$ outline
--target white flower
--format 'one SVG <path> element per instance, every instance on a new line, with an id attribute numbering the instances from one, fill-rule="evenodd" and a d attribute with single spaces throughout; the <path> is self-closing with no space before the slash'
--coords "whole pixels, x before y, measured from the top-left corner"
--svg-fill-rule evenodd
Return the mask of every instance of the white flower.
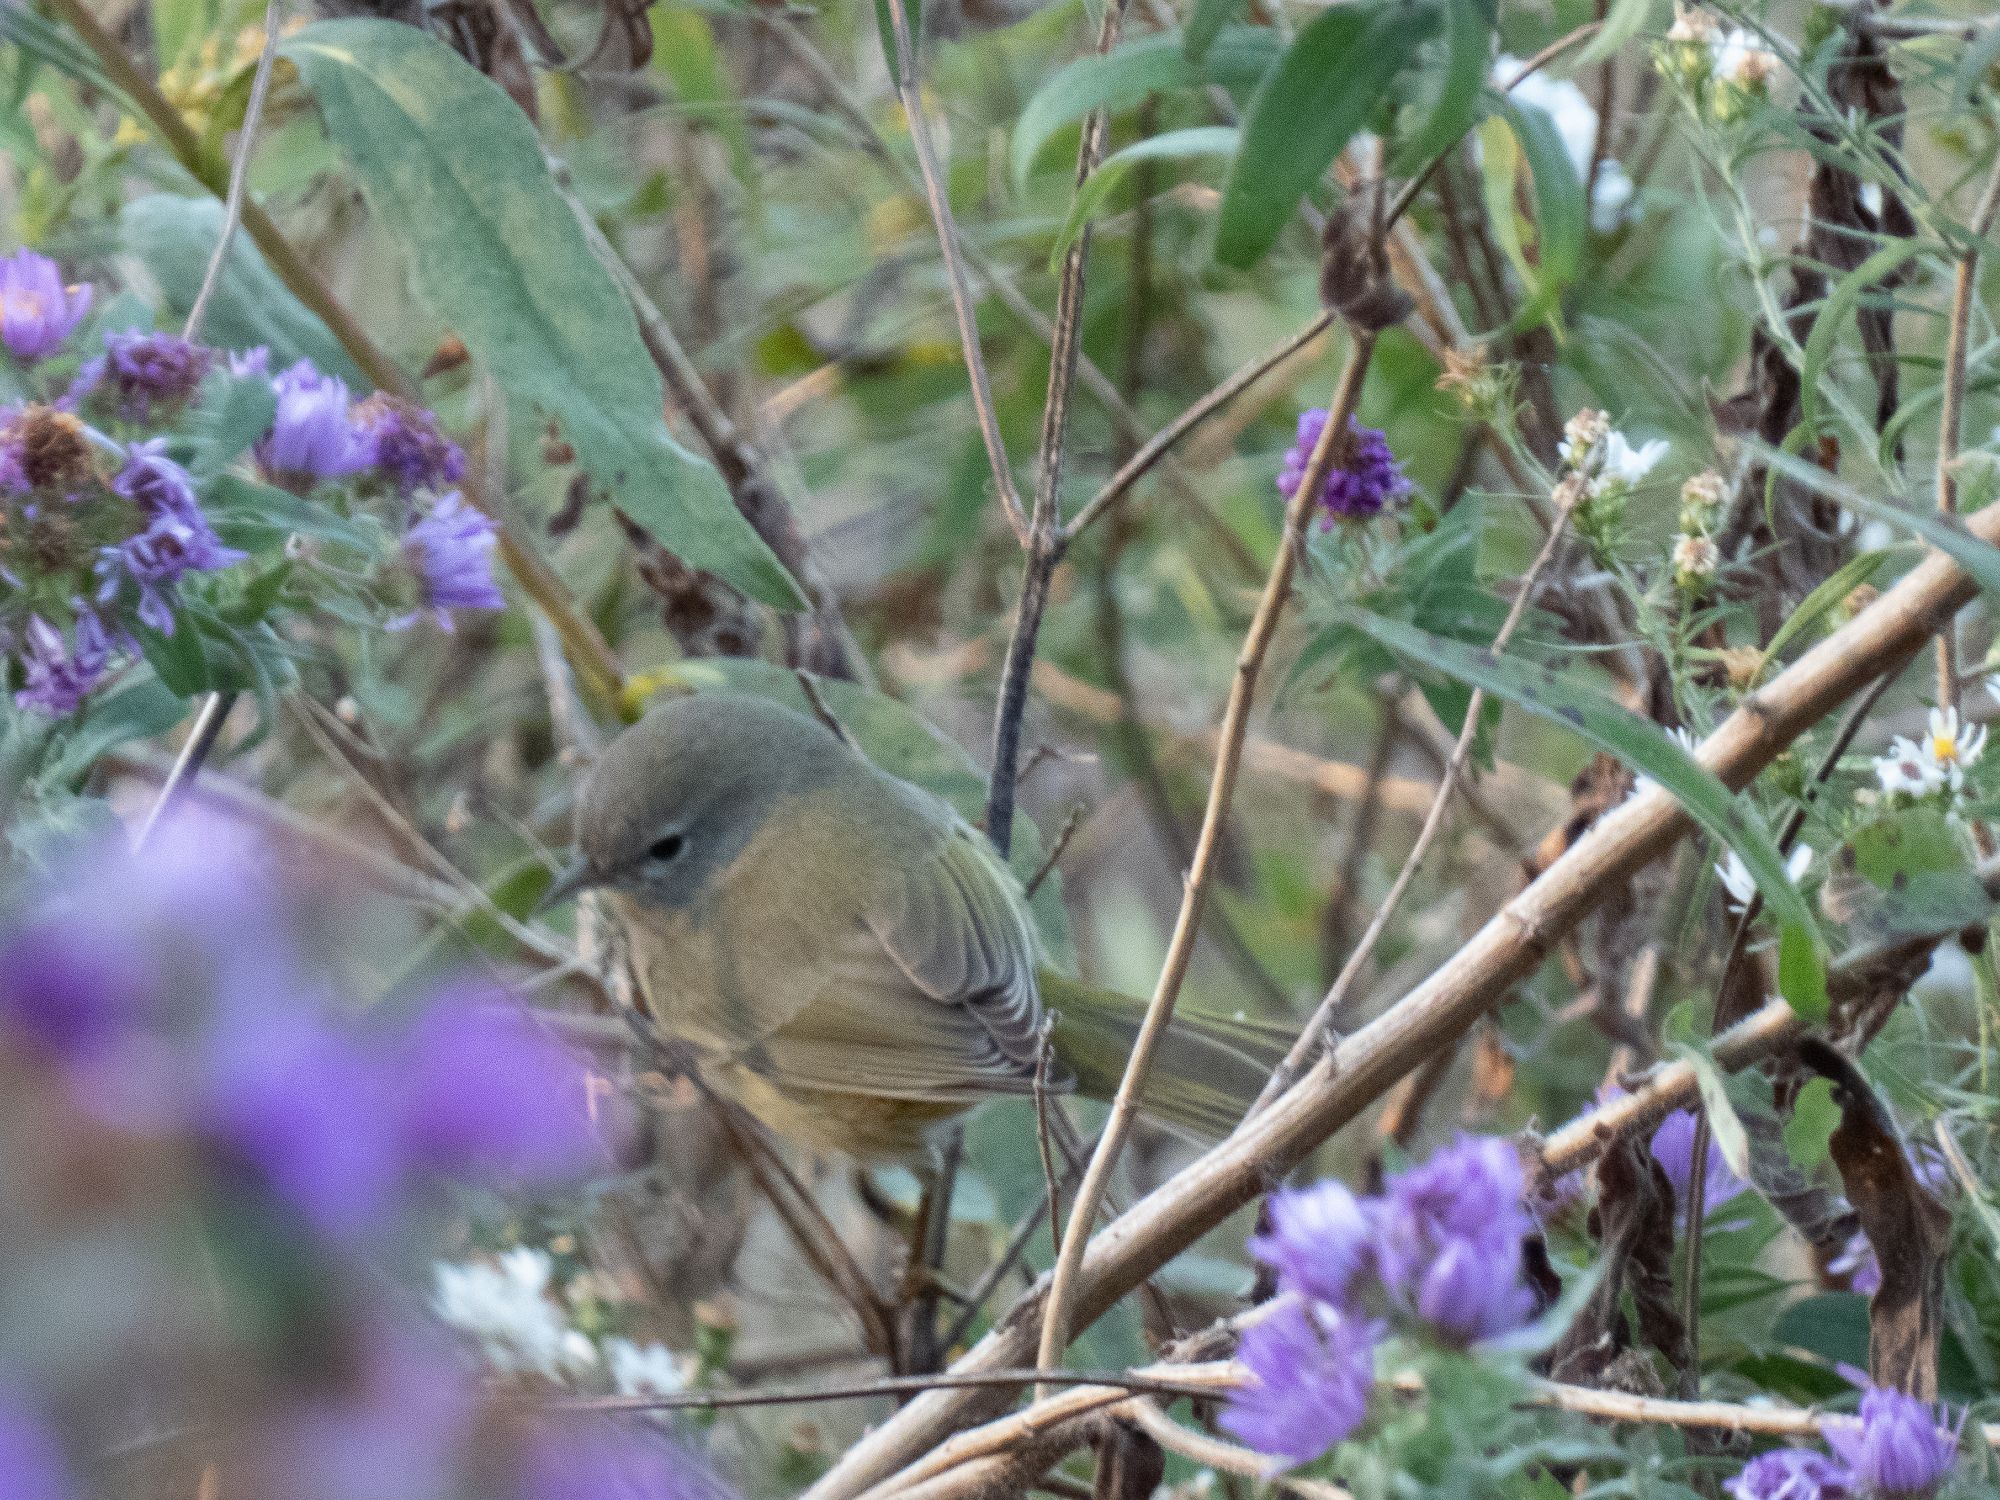
<path id="1" fill-rule="evenodd" d="M 1724 34 L 1713 34 L 1708 38 L 1714 76 L 1749 92 L 1765 87 L 1777 66 L 1777 58 L 1750 33 L 1737 27 Z"/>
<path id="2" fill-rule="evenodd" d="M 1655 439 L 1634 450 L 1621 432 L 1613 430 L 1606 435 L 1603 451 L 1602 472 L 1606 479 L 1628 485 L 1635 484 L 1644 478 L 1666 455 L 1670 446 L 1665 439 Z"/>
<path id="3" fill-rule="evenodd" d="M 1928 748 L 1900 735 L 1892 741 L 1888 751 L 1873 762 L 1873 769 L 1883 792 L 1890 795 L 1904 794 L 1914 798 L 1927 796 L 1943 788 L 1948 780 L 1944 767 L 1928 753 Z"/>
<path id="4" fill-rule="evenodd" d="M 1596 233 L 1609 235 L 1624 222 L 1634 191 L 1634 184 L 1620 162 L 1607 156 L 1599 163 L 1591 197 L 1591 226 Z"/>
<path id="5" fill-rule="evenodd" d="M 1703 529 L 1717 516 L 1727 502 L 1728 494 L 1726 482 L 1721 475 L 1711 469 L 1693 475 L 1684 482 L 1681 493 L 1683 524 L 1687 526 L 1691 522 Z"/>
<path id="6" fill-rule="evenodd" d="M 1738 910 L 1746 909 L 1756 892 L 1755 882 L 1740 856 L 1732 849 L 1725 862 L 1716 865 L 1715 870 L 1729 897 L 1731 908 Z M 1802 844 L 1793 850 L 1786 862 L 1785 875 L 1795 886 L 1811 864 L 1815 852 L 1809 846 Z"/>
<path id="7" fill-rule="evenodd" d="M 1611 431 L 1609 419 L 1603 411 L 1585 407 L 1573 415 L 1564 426 L 1564 434 L 1558 445 L 1559 456 L 1569 468 L 1581 470 L 1588 464 L 1593 453 Z"/>
<path id="8" fill-rule="evenodd" d="M 577 1335 L 546 1295 L 553 1265 L 547 1252 L 520 1246 L 501 1255 L 497 1266 L 481 1262 L 457 1264 L 438 1262 L 434 1269 L 436 1289 L 432 1307 L 445 1323 L 477 1339 L 488 1362 L 500 1372 L 535 1372 L 552 1378 L 578 1363 Z M 592 1349 L 584 1363 L 595 1359 Z"/>
<path id="9" fill-rule="evenodd" d="M 1858 187 L 1857 196 L 1860 203 L 1873 216 L 1879 219 L 1883 211 L 1884 205 L 1883 189 L 1878 182 L 1862 182 Z"/>
<path id="10" fill-rule="evenodd" d="M 2000 675 L 1989 677 L 1986 681 L 1987 690 L 1991 696 L 1995 698 L 1996 702 L 2000 702 Z"/>
<path id="11" fill-rule="evenodd" d="M 1558 79 L 1538 70 L 1520 81 L 1511 91 L 1511 97 L 1519 104 L 1547 114 L 1576 169 L 1579 180 L 1587 176 L 1596 144 L 1599 116 L 1578 84 L 1566 79 Z M 1522 62 L 1504 54 L 1496 59 L 1490 75 L 1494 87 L 1502 89 L 1521 72 Z"/>
<path id="12" fill-rule="evenodd" d="M 1932 759 L 1941 768 L 1954 791 L 1962 787 L 1965 769 L 1976 763 L 1982 754 L 1987 736 L 1986 726 L 1962 725 L 1956 708 L 1932 709 L 1929 715 L 1929 740 L 1927 748 Z"/>
<path id="13" fill-rule="evenodd" d="M 1720 564 L 1720 550 L 1716 543 L 1708 536 L 1681 534 L 1672 552 L 1672 561 L 1677 577 L 1688 582 L 1695 582 L 1712 576 Z"/>
<path id="14" fill-rule="evenodd" d="M 625 1396 L 663 1396 L 676 1394 L 685 1388 L 686 1377 L 677 1356 L 663 1345 L 654 1343 L 641 1347 L 627 1339 L 614 1337 L 605 1342 L 605 1352 L 614 1388 L 618 1394 Z"/>
<path id="15" fill-rule="evenodd" d="M 1697 8 L 1682 8 L 1677 6 L 1675 19 L 1667 34 L 1667 41 L 1676 43 L 1692 42 L 1711 43 L 1717 29 L 1716 21 L 1705 12 Z"/>
<path id="16" fill-rule="evenodd" d="M 1977 997 L 1977 980 L 1972 960 L 1957 942 L 1945 942 L 1934 949 L 1927 970 L 1914 981 L 1908 993 L 1910 999 L 1921 1004 L 1942 1004 L 1971 1005 Z"/>
<path id="17" fill-rule="evenodd" d="M 1668 736 L 1682 749 L 1692 755 L 1697 751 L 1700 742 L 1693 732 L 1684 726 L 1676 726 L 1667 730 Z M 1659 785 L 1654 779 L 1642 773 L 1636 773 L 1631 797 L 1636 797 Z"/>

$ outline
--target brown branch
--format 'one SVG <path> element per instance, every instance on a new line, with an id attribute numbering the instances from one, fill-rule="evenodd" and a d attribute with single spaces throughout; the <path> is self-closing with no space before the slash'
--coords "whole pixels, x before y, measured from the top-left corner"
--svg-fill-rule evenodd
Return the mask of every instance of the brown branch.
<path id="1" fill-rule="evenodd" d="M 1656 788 L 1633 798 L 1598 821 L 1421 984 L 1324 1058 L 1287 1094 L 1095 1235 L 1076 1272 L 1073 1319 L 1094 1319 L 1143 1279 L 1251 1199 L 1369 1105 L 1406 1072 L 1458 1035 L 1540 960 L 1602 897 L 1686 835 L 1693 826 L 1667 791 Z M 1928 556 L 1875 602 L 1745 699 L 1698 751 L 1699 760 L 1729 786 L 1740 788 L 1861 685 L 1905 665 L 1926 646 L 1937 625 L 1973 597 L 1974 584 L 1947 559 Z M 851 1500 L 993 1407 L 984 1393 L 934 1392 L 918 1398 L 856 1443 L 808 1492 L 812 1500 Z M 967 1370 L 1019 1365 L 1033 1348 L 1046 1283 L 1024 1297 L 956 1367 Z M 1717 1060 L 1734 1067 L 1798 1024 L 1788 1006 L 1768 1007 L 1716 1043 Z M 2000 540 L 2000 507 L 1971 514 L 1966 526 L 1984 541 Z M 1587 1133 L 1572 1145 L 1573 1164 L 1591 1154 Z"/>
<path id="2" fill-rule="evenodd" d="M 1043 1317 L 1037 1365 L 1057 1366 L 1070 1337 L 1071 1305 L 1094 1218 L 1137 1111 L 1138 1101 L 1160 1038 L 1170 1019 L 1189 965 L 1241 760 L 1252 703 L 1267 653 L 1286 606 L 1323 483 L 1349 441 L 1348 427 L 1375 344 L 1375 334 L 1357 327 L 1322 430 L 1291 501 L 1267 581 L 1238 658 L 1222 726 L 1220 746 L 1193 861 L 1163 967 L 1102 1132 L 1069 1217 Z"/>

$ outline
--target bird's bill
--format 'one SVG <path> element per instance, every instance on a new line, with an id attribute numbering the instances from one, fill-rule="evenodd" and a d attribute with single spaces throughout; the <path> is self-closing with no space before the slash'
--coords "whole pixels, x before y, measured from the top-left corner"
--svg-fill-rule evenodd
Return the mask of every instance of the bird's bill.
<path id="1" fill-rule="evenodd" d="M 592 871 L 585 861 L 579 857 L 558 873 L 536 903 L 531 915 L 540 915 L 567 903 L 594 883 Z"/>

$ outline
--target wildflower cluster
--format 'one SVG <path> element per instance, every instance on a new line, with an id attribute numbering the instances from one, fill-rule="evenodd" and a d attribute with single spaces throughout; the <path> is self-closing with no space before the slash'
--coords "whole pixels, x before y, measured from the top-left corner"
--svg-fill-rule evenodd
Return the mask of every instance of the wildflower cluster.
<path id="1" fill-rule="evenodd" d="M 1381 431 L 1363 427 L 1350 416 L 1346 453 L 1338 456 L 1322 484 L 1318 500 L 1323 528 L 1337 521 L 1364 520 L 1377 514 L 1390 502 L 1406 494 L 1411 487 Z M 1298 416 L 1295 442 L 1285 453 L 1276 483 L 1279 493 L 1288 500 L 1296 495 L 1312 454 L 1325 429 L 1329 414 L 1325 408 L 1310 408 Z"/>
<path id="2" fill-rule="evenodd" d="M 1957 708 L 1947 706 L 1929 710 L 1927 733 L 1919 743 L 1905 736 L 1894 737 L 1887 752 L 1875 759 L 1872 767 L 1882 793 L 1892 806 L 1934 801 L 1949 807 L 1965 792 L 1967 771 L 1980 760 L 1987 740 L 1987 727 L 1963 721 Z M 1995 698 L 2000 698 L 2000 679 L 1988 686 Z"/>
<path id="3" fill-rule="evenodd" d="M 347 893 L 286 874 L 262 842 L 208 817 L 180 816 L 164 825 L 139 857 L 114 844 L 89 851 L 0 929 L 0 1152 L 15 1166 L 0 1183 L 12 1270 L 71 1292 L 44 1311 L 20 1310 L 0 1367 L 0 1467 L 15 1484 L 29 1461 L 48 1500 L 83 1496 L 82 1463 L 121 1439 L 105 1414 L 131 1411 L 135 1437 L 174 1450 L 150 1412 L 171 1410 L 229 1493 L 313 1497 L 477 1493 L 527 1500 L 573 1495 L 576 1472 L 625 1477 L 602 1493 L 680 1500 L 716 1490 L 697 1463 L 658 1428 L 542 1422 L 517 1387 L 491 1387 L 476 1364 L 418 1315 L 418 1289 L 395 1290 L 412 1241 L 427 1242 L 458 1188 L 552 1187 L 605 1163 L 586 1069 L 515 1000 L 487 984 L 452 983 L 362 1009 L 342 982 L 337 926 Z M 537 1326 L 518 1309 L 548 1282 L 547 1257 L 516 1250 L 499 1265 L 441 1269 L 437 1309 L 452 1322 L 513 1340 L 516 1370 L 603 1361 L 618 1391 L 656 1391 L 676 1378 L 671 1355 L 614 1340 L 580 1355 L 551 1308 Z M 117 1338 L 70 1347 L 56 1332 L 98 1295 L 116 1304 Z M 184 1295 L 191 1264 L 201 1264 L 202 1298 Z"/>
<path id="4" fill-rule="evenodd" d="M 1393 1322 L 1457 1351 L 1521 1328 L 1536 1312 L 1535 1296 L 1524 1278 L 1523 1242 L 1535 1225 L 1523 1201 L 1525 1178 L 1514 1146 L 1498 1138 L 1463 1137 L 1419 1166 L 1391 1177 L 1380 1197 L 1359 1198 L 1335 1180 L 1270 1197 L 1269 1228 L 1249 1241 L 1250 1252 L 1275 1273 L 1279 1296 L 1243 1334 L 1238 1355 L 1251 1379 L 1226 1408 L 1222 1425 L 1259 1450 L 1301 1464 L 1324 1454 L 1359 1428 L 1367 1414 L 1377 1347 Z"/>
<path id="5" fill-rule="evenodd" d="M 1656 439 L 1634 448 L 1622 432 L 1612 427 L 1605 412 L 1585 408 L 1566 423 L 1558 450 L 1564 466 L 1554 491 L 1556 503 L 1571 512 L 1576 529 L 1600 554 L 1608 551 L 1619 532 L 1630 493 L 1658 464 L 1669 448 L 1665 440 Z"/>
<path id="6" fill-rule="evenodd" d="M 1891 1389 L 1871 1388 L 1863 1395 L 1858 1415 L 1823 1418 L 1819 1429 L 1833 1456 L 1802 1448 L 1778 1450 L 1758 1456 L 1724 1486 L 1733 1500 L 1929 1500 L 1948 1478 L 1956 1460 L 1957 1436 L 1938 1421 L 1938 1413 L 1924 1401 Z"/>
<path id="7" fill-rule="evenodd" d="M 1721 564 L 1721 552 L 1715 536 L 1727 503 L 1727 486 L 1720 475 L 1709 469 L 1690 477 L 1682 486 L 1678 536 L 1671 555 L 1675 584 L 1684 591 L 1695 594 L 1705 588 Z"/>
<path id="8" fill-rule="evenodd" d="M 225 639 L 244 623 L 192 585 L 217 574 L 248 585 L 253 554 L 234 542 L 269 538 L 273 525 L 257 526 L 261 488 L 228 471 L 246 462 L 259 480 L 341 514 L 380 511 L 393 541 L 354 569 L 307 567 L 304 575 L 358 589 L 394 629 L 428 613 L 448 627 L 451 609 L 500 607 L 490 568 L 494 527 L 452 488 L 463 474 L 464 456 L 429 412 L 386 394 L 355 401 L 344 382 L 302 360 L 273 376 L 264 349 L 231 354 L 167 333 L 114 327 L 97 335 L 87 353 L 80 332 L 95 301 L 91 287 L 66 285 L 55 262 L 26 249 L 0 261 L 0 343 L 21 401 L 0 407 L 0 646 L 16 663 L 16 705 L 58 718 L 72 713 L 126 661 L 160 652 L 181 629 Z"/>
<path id="9" fill-rule="evenodd" d="M 1663 74 L 1681 86 L 1703 120 L 1723 126 L 1745 119 L 1755 104 L 1767 98 L 1780 60 L 1754 34 L 1741 27 L 1724 29 L 1713 17 L 1696 7 L 1678 8 L 1658 61 Z"/>
<path id="10" fill-rule="evenodd" d="M 1601 234 L 1611 234 L 1623 223 L 1631 206 L 1635 186 L 1620 161 L 1608 154 L 1597 160 L 1601 123 L 1597 112 L 1577 83 L 1536 70 L 1514 84 L 1509 96 L 1518 104 L 1547 114 L 1580 180 L 1589 184 L 1592 229 Z M 1521 72 L 1524 65 L 1519 59 L 1502 53 L 1495 61 L 1488 79 L 1495 89 L 1505 89 Z"/>

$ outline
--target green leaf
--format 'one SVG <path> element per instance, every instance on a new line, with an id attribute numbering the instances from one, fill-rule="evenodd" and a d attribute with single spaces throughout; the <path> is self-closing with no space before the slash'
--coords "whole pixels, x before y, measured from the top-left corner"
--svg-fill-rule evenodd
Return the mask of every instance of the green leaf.
<path id="1" fill-rule="evenodd" d="M 1103 161 L 1076 192 L 1069 213 L 1058 233 L 1050 259 L 1051 271 L 1057 269 L 1073 241 L 1106 197 L 1140 164 L 1147 161 L 1194 160 L 1229 156 L 1237 146 L 1239 134 L 1234 127 L 1198 127 L 1170 132 L 1134 143 Z"/>
<path id="2" fill-rule="evenodd" d="M 378 525 L 348 519 L 322 503 L 230 473 L 216 475 L 204 489 L 204 508 L 223 541 L 252 551 L 295 535 L 332 542 L 370 554 L 386 543 L 387 535 Z"/>
<path id="3" fill-rule="evenodd" d="M 235 235 L 204 319 L 201 338 L 223 349 L 245 350 L 261 345 L 269 348 L 274 372 L 302 359 L 358 388 L 366 388 L 366 379 L 327 329 L 273 273 L 247 235 Z M 117 216 L 120 243 L 158 285 L 165 313 L 177 327 L 193 304 L 223 223 L 224 206 L 210 197 L 191 198 L 154 193 L 127 204 Z"/>
<path id="4" fill-rule="evenodd" d="M 1489 215 L 1509 256 L 1533 294 L 1509 326 L 1523 330 L 1556 314 L 1562 292 L 1575 280 L 1581 265 L 1587 230 L 1586 197 L 1581 179 L 1551 117 L 1540 108 L 1524 106 L 1507 97 L 1501 97 L 1498 117 L 1483 123 L 1479 136 L 1494 159 L 1481 165 Z M 1516 221 L 1515 187 L 1522 162 L 1530 175 L 1536 234 L 1536 254 L 1531 260 L 1524 249 Z M 1501 149 L 1501 136 L 1510 136 L 1519 153 Z"/>
<path id="5" fill-rule="evenodd" d="M 1922 805 L 1886 813 L 1861 826 L 1846 843 L 1844 861 L 1881 894 L 1881 900 L 1855 914 L 1854 923 L 1872 935 L 1905 936 L 1979 925 L 1991 915 L 1994 904 L 1975 872 L 1963 835 L 1939 807 Z"/>
<path id="6" fill-rule="evenodd" d="M 1804 348 L 1801 375 L 1801 427 L 1809 432 L 1815 429 L 1821 405 L 1821 389 L 1837 336 L 1865 294 L 1878 289 L 1883 279 L 1911 259 L 1933 248 L 1921 239 L 1895 240 L 1869 255 L 1857 268 L 1842 277 L 1814 320 Z"/>
<path id="7" fill-rule="evenodd" d="M 1758 457 L 1775 474 L 1780 474 L 1863 515 L 1911 533 L 1947 555 L 1984 590 L 2000 597 L 2000 550 L 1971 533 L 1957 517 L 1928 509 L 1912 510 L 1862 494 L 1815 465 L 1766 444 L 1753 444 Z"/>
<path id="8" fill-rule="evenodd" d="M 1830 1135 L 1840 1122 L 1842 1112 L 1833 1099 L 1831 1080 L 1817 1076 L 1808 1080 L 1794 1098 L 1790 1115 L 1783 1126 L 1783 1139 L 1790 1161 L 1802 1171 L 1813 1172 L 1827 1159 Z"/>
<path id="9" fill-rule="evenodd" d="M 887 0 L 874 0 L 874 9 L 883 56 L 892 76 L 899 74 L 898 55 L 893 11 Z M 914 47 L 919 46 L 922 35 L 921 24 L 921 0 L 904 0 L 905 18 Z M 916 67 L 912 59 L 911 72 Z"/>
<path id="10" fill-rule="evenodd" d="M 188 57 L 194 44 L 214 29 L 218 21 L 214 0 L 153 0 L 151 11 L 157 59 L 162 69 L 169 68 Z"/>
<path id="11" fill-rule="evenodd" d="M 1226 24 L 1234 20 L 1245 0 L 1196 0 L 1184 36 L 1183 49 L 1190 62 L 1200 63 Z"/>
<path id="12" fill-rule="evenodd" d="M 1392 153 L 1391 171 L 1398 174 L 1413 174 L 1424 169 L 1431 159 L 1451 150 L 1476 122 L 1486 105 L 1483 87 L 1491 65 L 1492 37 L 1496 19 L 1496 0 L 1444 0 L 1446 55 L 1443 70 L 1428 70 L 1435 75 L 1435 100 L 1423 123 Z"/>
<path id="13" fill-rule="evenodd" d="M 1730 1098 L 1721 1074 L 1710 1057 L 1698 1048 L 1683 1045 L 1673 1050 L 1690 1065 L 1708 1120 L 1711 1135 L 1729 1168 L 1738 1178 L 1746 1182 L 1751 1181 L 1747 1133 Z"/>
<path id="14" fill-rule="evenodd" d="M 284 44 L 380 223 L 403 246 L 417 296 L 455 332 L 516 403 L 556 418 L 583 468 L 623 510 L 690 566 L 709 570 L 766 604 L 789 609 L 804 604 L 797 585 L 736 508 L 716 470 L 675 442 L 665 425 L 662 382 L 643 345 L 635 316 L 553 180 L 532 125 L 505 93 L 446 46 L 413 27 L 373 18 L 318 22 Z"/>
<path id="15" fill-rule="evenodd" d="M 1587 741 L 1667 789 L 1698 824 L 1741 857 L 1780 928 L 1780 985 L 1786 999 L 1810 1021 L 1824 1015 L 1827 1006 L 1823 950 L 1813 912 L 1786 874 L 1783 859 L 1761 817 L 1658 726 L 1625 710 L 1602 693 L 1569 679 L 1552 668 L 1501 657 L 1350 606 L 1341 611 L 1344 618 L 1418 670 L 1436 669 L 1580 735 Z"/>
<path id="16" fill-rule="evenodd" d="M 1780 657 L 1785 647 L 1816 625 L 1895 554 L 1895 549 L 1887 548 L 1854 556 L 1815 587 L 1778 629 L 1764 648 L 1755 678 Z"/>
<path id="17" fill-rule="evenodd" d="M 1654 0 L 1613 0 L 1599 31 L 1576 57 L 1571 70 L 1579 72 L 1614 56 L 1643 29 L 1654 5 Z"/>
<path id="18" fill-rule="evenodd" d="M 53 759 L 42 770 L 37 780 L 49 786 L 72 783 L 86 773 L 100 757 L 124 744 L 165 734 L 186 715 L 186 699 L 172 691 L 153 673 L 138 668 L 106 692 L 93 698 Z"/>
<path id="19" fill-rule="evenodd" d="M 204 381 L 197 404 L 189 416 L 182 446 L 185 465 L 199 481 L 215 475 L 248 449 L 270 429 L 276 413 L 276 398 L 269 380 L 257 377 L 238 377 L 225 370 L 215 370 Z"/>
<path id="20" fill-rule="evenodd" d="M 1105 54 L 1083 57 L 1058 70 L 1032 95 L 1015 125 L 1011 147 L 1011 166 L 1017 186 L 1025 182 L 1038 155 L 1058 130 L 1100 108 L 1113 112 L 1135 106 L 1151 95 L 1213 83 L 1246 87 L 1264 76 L 1278 56 L 1281 44 L 1274 32 L 1264 28 L 1232 26 L 1223 29 L 1204 56 L 1190 57 L 1178 32 L 1157 33 L 1122 45 Z"/>
<path id="21" fill-rule="evenodd" d="M 1242 145 L 1224 189 L 1218 224 L 1216 256 L 1220 263 L 1240 270 L 1251 266 L 1269 250 L 1298 207 L 1357 131 L 1364 126 L 1411 55 L 1437 24 L 1438 11 L 1430 4 L 1380 3 L 1331 6 L 1305 26 L 1259 89 L 1244 120 Z"/>

